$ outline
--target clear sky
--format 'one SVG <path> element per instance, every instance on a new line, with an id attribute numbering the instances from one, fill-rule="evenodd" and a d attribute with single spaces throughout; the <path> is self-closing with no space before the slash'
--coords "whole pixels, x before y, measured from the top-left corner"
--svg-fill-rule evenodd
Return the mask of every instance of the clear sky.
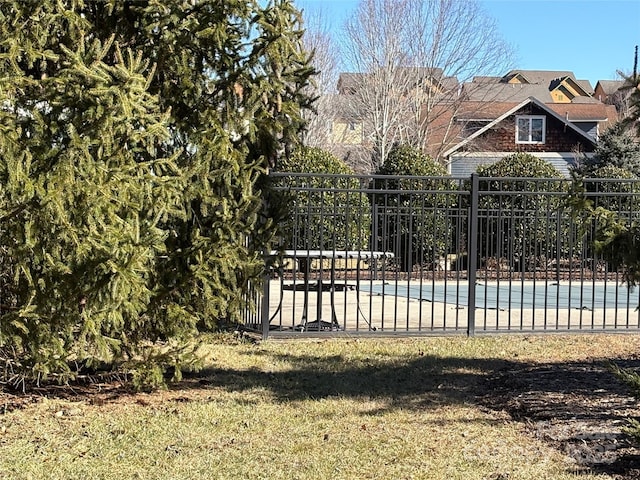
<path id="1" fill-rule="evenodd" d="M 578 79 L 588 79 L 594 88 L 597 80 L 617 79 L 617 69 L 628 73 L 632 70 L 635 45 L 640 45 L 640 0 L 479 0 L 489 16 L 495 19 L 503 39 L 514 47 L 517 58 L 516 68 L 531 70 L 572 70 Z M 359 0 L 294 0 L 299 7 L 310 11 L 320 9 L 332 28 L 338 31 L 345 19 L 357 6 Z"/>

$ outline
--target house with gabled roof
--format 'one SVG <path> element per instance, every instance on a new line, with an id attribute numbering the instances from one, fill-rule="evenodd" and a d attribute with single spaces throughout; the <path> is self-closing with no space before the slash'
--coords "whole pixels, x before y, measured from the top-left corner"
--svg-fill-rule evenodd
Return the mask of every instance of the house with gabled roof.
<path id="1" fill-rule="evenodd" d="M 325 112 L 327 123 L 327 142 L 323 147 L 346 160 L 358 173 L 370 173 L 363 169 L 371 166 L 371 157 L 373 130 L 371 123 L 371 106 L 367 104 L 369 93 L 376 90 L 369 86 L 385 79 L 382 71 L 371 73 L 358 73 L 344 72 L 339 75 L 336 94 L 327 95 L 325 106 L 331 112 Z M 416 105 L 429 101 L 433 109 L 440 110 L 434 105 L 448 104 L 450 98 L 458 95 L 460 84 L 456 76 L 447 76 L 442 68 L 414 67 L 399 67 L 393 70 L 393 82 L 396 87 L 394 100 L 405 102 L 408 98 L 415 100 Z M 395 128 L 399 129 L 405 126 L 396 120 Z M 413 110 L 407 113 L 407 117 L 415 117 Z"/>
<path id="2" fill-rule="evenodd" d="M 589 81 L 576 79 L 572 71 L 531 70 L 512 70 L 500 79 L 500 82 L 512 84 L 533 84 L 540 85 L 547 88 L 556 102 L 568 102 L 578 96 L 592 96 L 594 90 Z"/>
<path id="3" fill-rule="evenodd" d="M 620 117 L 623 118 L 629 116 L 629 99 L 633 91 L 625 80 L 599 80 L 596 85 L 594 97 L 607 104 L 614 105 L 616 108 Z"/>
<path id="4" fill-rule="evenodd" d="M 594 97 L 595 91 L 589 81 L 577 79 L 572 71 L 530 70 L 513 70 L 502 76 L 475 76 L 472 81 L 460 85 L 456 77 L 448 77 L 441 68 L 404 67 L 393 72 L 399 87 L 398 95 L 408 98 L 414 95 L 429 95 L 429 105 L 423 104 L 426 131 L 424 147 L 426 153 L 446 165 L 453 175 L 471 175 L 479 165 L 492 163 L 514 152 L 529 152 L 550 162 L 566 175 L 581 155 L 588 156 L 593 153 L 599 135 L 619 118 L 615 108 Z M 339 78 L 329 123 L 328 148 L 354 165 L 368 166 L 372 139 L 367 117 L 357 101 L 358 88 L 366 88 L 367 82 L 375 80 L 371 74 L 355 73 L 342 73 Z"/>
<path id="5" fill-rule="evenodd" d="M 456 121 L 459 126 L 458 142 L 453 145 L 444 153 L 450 173 L 455 176 L 466 176 L 476 171 L 478 166 L 493 163 L 514 152 L 525 152 L 530 153 L 553 164 L 559 171 L 568 176 L 571 167 L 576 165 L 581 156 L 589 156 L 593 154 L 600 129 L 605 128 L 616 119 L 615 108 L 597 102 L 569 104 L 563 103 L 546 103 L 532 96 L 519 102 L 470 102 L 456 114 Z"/>
<path id="6" fill-rule="evenodd" d="M 464 87 L 471 100 L 487 99 L 487 92 L 491 92 L 496 96 L 490 100 L 501 101 L 520 101 L 531 96 L 535 97 L 545 102 L 562 103 L 568 103 L 573 101 L 577 98 L 592 98 L 594 90 L 588 80 L 578 80 L 571 71 L 521 70 L 513 70 L 501 77 L 475 77 L 472 81 L 467 83 Z"/>
<path id="7" fill-rule="evenodd" d="M 418 87 L 422 89 L 428 89 L 435 93 L 442 93 L 449 92 L 458 88 L 459 84 L 458 79 L 454 76 L 447 76 L 441 68 L 417 67 L 399 67 L 394 70 L 393 80 L 397 82 L 401 82 L 407 93 Z M 368 81 L 376 81 L 376 75 L 369 73 L 358 73 L 344 72 L 339 75 L 337 86 L 338 93 L 347 95 L 356 93 L 359 88 L 366 88 Z"/>
<path id="8" fill-rule="evenodd" d="M 600 101 L 606 103 L 609 98 L 614 95 L 622 88 L 626 85 L 624 80 L 599 80 L 596 84 L 594 93 L 594 97 Z"/>
<path id="9" fill-rule="evenodd" d="M 469 176 L 481 165 L 491 164 L 515 152 L 527 152 L 550 162 L 560 171 L 568 176 L 571 168 L 584 156 L 588 157 L 593 154 L 599 135 L 618 119 L 615 107 L 606 104 L 593 97 L 594 90 L 587 80 L 578 80 L 570 71 L 513 70 L 502 77 L 477 77 L 462 87 L 466 100 L 459 110 L 453 114 L 452 122 L 457 130 L 456 140 L 449 145 L 442 158 L 453 175 Z"/>

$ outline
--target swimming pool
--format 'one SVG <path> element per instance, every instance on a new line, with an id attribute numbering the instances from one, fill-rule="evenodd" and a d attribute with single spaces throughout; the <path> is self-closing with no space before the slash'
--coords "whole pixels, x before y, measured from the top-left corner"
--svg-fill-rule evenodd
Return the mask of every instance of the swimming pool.
<path id="1" fill-rule="evenodd" d="M 581 309 L 585 310 L 629 308 L 636 309 L 640 304 L 640 289 L 629 288 L 625 285 L 608 282 L 591 282 L 587 283 L 573 282 L 562 282 L 506 281 L 481 283 L 475 284 L 475 307 L 481 309 L 489 309 L 506 310 L 514 308 L 519 309 Z M 362 285 L 360 290 L 375 295 L 390 295 L 413 300 L 451 304 L 461 307 L 469 307 L 469 285 L 467 281 L 455 282 L 430 282 L 418 283 L 414 282 L 388 282 L 381 284 Z"/>

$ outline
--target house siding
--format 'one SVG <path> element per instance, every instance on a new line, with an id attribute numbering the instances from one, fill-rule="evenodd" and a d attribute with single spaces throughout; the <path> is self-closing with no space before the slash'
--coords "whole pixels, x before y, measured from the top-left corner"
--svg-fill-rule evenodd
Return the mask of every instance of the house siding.
<path id="1" fill-rule="evenodd" d="M 473 156 L 473 154 L 467 155 L 455 155 L 450 158 L 449 173 L 454 177 L 467 177 L 476 171 L 479 166 L 492 164 L 500 160 L 503 156 Z"/>
<path id="2" fill-rule="evenodd" d="M 514 152 L 496 152 L 494 153 L 477 153 L 455 154 L 450 157 L 449 172 L 453 177 L 467 177 L 477 171 L 478 166 L 493 164 Z M 576 155 L 572 152 L 554 152 L 552 153 L 531 153 L 537 157 L 548 162 L 556 168 L 564 177 L 569 178 L 571 169 L 576 165 Z"/>
<path id="3" fill-rule="evenodd" d="M 553 152 L 569 152 L 577 149 L 582 152 L 592 152 L 595 148 L 576 132 L 559 120 L 533 105 L 528 105 L 501 122 L 495 127 L 484 133 L 465 146 L 466 152 L 479 151 L 524 152 L 536 153 Z M 545 144 L 516 144 L 515 115 L 543 115 L 546 117 Z"/>
<path id="4" fill-rule="evenodd" d="M 330 141 L 335 144 L 361 145 L 363 142 L 363 126 L 361 122 L 335 120 L 337 121 L 332 122 L 330 133 Z"/>

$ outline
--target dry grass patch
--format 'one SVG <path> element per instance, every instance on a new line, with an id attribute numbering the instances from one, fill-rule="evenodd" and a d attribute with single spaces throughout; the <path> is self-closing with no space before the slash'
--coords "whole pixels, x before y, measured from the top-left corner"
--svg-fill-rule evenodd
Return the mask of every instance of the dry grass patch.
<path id="1" fill-rule="evenodd" d="M 514 421 L 504 411 L 488 409 L 476 400 L 494 371 L 524 362 L 531 364 L 629 356 L 638 351 L 639 338 L 635 336 L 589 336 L 393 339 L 338 339 L 315 341 L 271 341 L 257 345 L 229 342 L 207 344 L 209 369 L 190 376 L 170 390 L 145 395 L 91 388 L 67 398 L 52 394 L 0 416 L 0 478 L 13 479 L 214 479 L 504 479 L 603 479 L 611 476 L 589 474 L 552 446 L 526 434 L 526 424 Z M 12 396 L 4 394 L 0 401 L 9 404 Z"/>

